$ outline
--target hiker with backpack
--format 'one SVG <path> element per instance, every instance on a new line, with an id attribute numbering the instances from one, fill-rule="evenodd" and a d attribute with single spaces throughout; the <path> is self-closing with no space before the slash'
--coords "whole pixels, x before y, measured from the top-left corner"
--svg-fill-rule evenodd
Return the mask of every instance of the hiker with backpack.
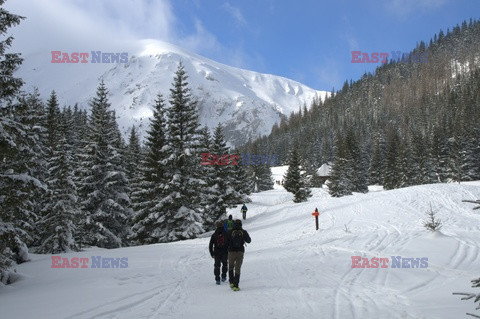
<path id="1" fill-rule="evenodd" d="M 225 221 L 224 225 L 224 229 L 226 232 L 230 232 L 233 228 L 234 223 L 233 218 L 233 216 L 231 215 L 229 215 L 227 220 Z"/>
<path id="2" fill-rule="evenodd" d="M 228 234 L 224 229 L 224 225 L 220 220 L 216 225 L 217 227 L 214 233 L 212 234 L 209 245 L 209 251 L 212 258 L 214 258 L 214 272 L 216 284 L 220 286 L 220 278 L 222 281 L 226 281 L 227 272 L 228 264 L 228 251 L 229 247 L 228 240 Z M 220 276 L 220 266 L 222 266 L 221 269 L 221 279 Z"/>
<path id="3" fill-rule="evenodd" d="M 241 210 L 243 217 L 244 221 L 246 218 L 246 214 L 248 210 L 247 206 L 246 206 L 244 203 L 241 209 Z"/>
<path id="4" fill-rule="evenodd" d="M 228 235 L 228 241 L 229 245 L 228 250 L 229 276 L 230 287 L 235 291 L 239 290 L 240 271 L 243 261 L 245 249 L 244 247 L 245 243 L 250 243 L 251 239 L 247 231 L 242 228 L 242 220 L 237 219 L 232 230 Z"/>

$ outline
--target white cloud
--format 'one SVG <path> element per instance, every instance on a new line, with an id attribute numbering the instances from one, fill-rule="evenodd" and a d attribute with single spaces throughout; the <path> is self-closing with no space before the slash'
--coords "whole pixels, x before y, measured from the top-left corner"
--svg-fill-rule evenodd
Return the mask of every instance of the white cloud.
<path id="1" fill-rule="evenodd" d="M 154 39 L 177 45 L 195 53 L 203 55 L 227 64 L 233 64 L 238 67 L 249 68 L 259 64 L 260 59 L 252 53 L 242 50 L 241 45 L 230 47 L 219 42 L 218 38 L 206 28 L 200 19 L 194 18 L 194 30 L 186 33 L 182 18 L 174 13 L 174 1 L 168 0 L 56 0 L 7 0 L 4 7 L 9 11 L 26 17 L 19 26 L 8 30 L 15 38 L 12 49 L 16 52 L 21 52 L 25 60 L 21 68 L 32 69 L 40 67 L 53 68 L 57 66 L 51 64 L 51 51 L 74 52 L 89 52 L 95 50 L 106 52 L 128 52 L 130 57 L 146 50 L 144 39 Z M 225 8 L 234 14 L 237 23 L 246 23 L 240 11 L 227 3 Z M 68 72 L 66 67 L 61 67 L 58 72 Z M 94 67 L 94 65 L 82 67 Z M 194 1 L 191 5 L 196 6 Z"/>
<path id="2" fill-rule="evenodd" d="M 222 50 L 221 45 L 218 41 L 216 37 L 207 30 L 205 28 L 203 24 L 199 19 L 195 19 L 195 33 L 189 35 L 182 39 L 178 40 L 178 44 L 183 47 L 192 51 L 197 52 L 213 54 L 218 54 Z"/>
<path id="3" fill-rule="evenodd" d="M 224 3 L 223 8 L 229 13 L 230 13 L 239 25 L 243 26 L 247 24 L 246 20 L 243 15 L 239 8 L 232 6 L 229 2 L 225 2 L 227 3 Z"/>
<path id="4" fill-rule="evenodd" d="M 24 0 L 7 0 L 5 7 L 9 11 L 26 17 L 19 26 L 10 30 L 15 36 L 14 48 L 26 55 L 39 53 L 43 51 L 58 50 L 66 51 L 115 50 L 124 50 L 133 49 L 135 40 L 153 38 L 173 43 L 178 37 L 175 30 L 177 21 L 169 0 L 159 0 L 155 1 L 145 0 L 134 1 L 124 0 L 105 0 L 92 2 L 88 0 L 50 0 L 46 1 Z"/>

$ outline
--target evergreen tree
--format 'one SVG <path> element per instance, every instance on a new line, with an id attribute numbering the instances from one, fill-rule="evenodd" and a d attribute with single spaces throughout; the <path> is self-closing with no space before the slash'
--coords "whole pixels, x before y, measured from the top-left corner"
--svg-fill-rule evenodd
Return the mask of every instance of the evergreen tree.
<path id="1" fill-rule="evenodd" d="M 248 196 L 251 194 L 254 186 L 253 185 L 251 177 L 249 175 L 251 171 L 248 166 L 241 165 L 240 160 L 238 160 L 238 165 L 233 165 L 233 187 L 242 197 L 240 202 L 251 202 Z"/>
<path id="2" fill-rule="evenodd" d="M 346 157 L 349 167 L 348 171 L 351 175 L 347 175 L 353 184 L 353 191 L 358 192 L 364 193 L 368 192 L 368 171 L 367 160 L 365 155 L 362 151 L 358 144 L 357 139 L 352 129 L 349 129 L 344 142 L 345 144 Z"/>
<path id="3" fill-rule="evenodd" d="M 30 203 L 31 211 L 24 217 L 29 219 L 21 220 L 20 222 L 24 231 L 28 234 L 27 246 L 36 245 L 39 239 L 39 234 L 42 228 L 34 226 L 40 217 L 46 200 L 45 192 L 47 186 L 43 184 L 47 177 L 47 163 L 49 152 L 47 145 L 46 116 L 44 105 L 40 98 L 38 91 L 36 88 L 32 94 L 22 94 L 14 108 L 13 113 L 14 119 L 24 126 L 24 135 L 21 142 L 24 151 L 23 155 L 16 159 L 13 165 L 21 169 L 30 176 L 33 177 L 42 183 L 42 188 L 35 187 L 31 190 L 26 198 Z"/>
<path id="4" fill-rule="evenodd" d="M 199 204 L 200 204 L 201 210 L 203 217 L 203 222 L 205 230 L 215 224 L 215 220 L 219 217 L 214 213 L 219 193 L 216 183 L 216 174 L 215 167 L 210 163 L 212 158 L 208 158 L 208 154 L 212 154 L 212 142 L 209 130 L 207 125 L 200 130 L 200 143 L 199 152 L 202 159 L 200 174 L 202 176 L 202 180 L 200 184 L 202 193 Z"/>
<path id="5" fill-rule="evenodd" d="M 373 141 L 371 155 L 372 153 L 370 164 L 369 175 L 370 183 L 373 185 L 381 185 L 383 180 L 382 177 L 382 172 L 384 157 L 384 145 L 382 137 L 380 135 L 376 135 Z"/>
<path id="6" fill-rule="evenodd" d="M 384 179 L 383 184 L 385 189 L 393 189 L 399 187 L 401 177 L 398 165 L 397 164 L 397 158 L 399 158 L 399 152 L 400 140 L 398 134 L 393 128 L 388 134 L 386 158 L 384 172 Z"/>
<path id="7" fill-rule="evenodd" d="M 58 103 L 57 97 L 55 92 L 53 90 L 47 103 L 47 114 L 46 119 L 47 139 L 46 144 L 48 151 L 48 156 L 51 157 L 53 156 L 53 153 L 56 148 L 57 144 L 59 141 L 59 136 L 58 138 L 59 133 L 60 119 L 60 109 Z"/>
<path id="8" fill-rule="evenodd" d="M 141 153 L 141 149 L 139 137 L 135 126 L 132 126 L 130 133 L 128 147 L 127 145 L 125 158 L 126 164 L 126 172 L 128 180 L 131 181 L 137 180 L 140 173 Z"/>
<path id="9" fill-rule="evenodd" d="M 43 215 L 37 227 L 42 229 L 39 253 L 60 253 L 78 250 L 75 240 L 76 224 L 77 224 L 80 211 L 79 212 L 78 200 L 72 167 L 72 151 L 65 134 L 67 130 L 66 121 L 63 125 L 59 126 L 60 130 L 56 134 L 59 139 L 56 143 L 55 147 L 49 160 L 48 178 L 47 182 L 50 191 L 47 203 L 43 210 Z"/>
<path id="10" fill-rule="evenodd" d="M 252 154 L 241 154 L 246 158 L 241 158 L 240 163 L 247 166 L 247 171 L 251 172 L 247 174 L 252 178 L 251 184 L 253 185 L 252 192 L 258 192 L 265 191 L 273 189 L 273 178 L 270 167 L 268 164 L 263 161 L 259 161 L 257 158 L 253 158 L 254 155 L 259 155 L 258 149 L 256 146 L 248 150 Z"/>
<path id="11" fill-rule="evenodd" d="M 328 185 L 330 195 L 334 197 L 339 197 L 347 195 L 351 195 L 355 187 L 352 181 L 351 176 L 353 176 L 352 167 L 351 163 L 349 161 L 345 143 L 341 137 L 337 137 L 336 144 L 336 148 L 335 157 L 332 166 L 331 170 L 331 174 Z"/>
<path id="12" fill-rule="evenodd" d="M 254 164 L 256 165 L 251 165 L 250 169 L 252 173 L 251 175 L 253 179 L 254 192 L 258 192 L 265 191 L 273 189 L 273 178 L 270 167 L 265 164 Z"/>
<path id="13" fill-rule="evenodd" d="M 8 36 L 0 42 L 0 50 L 1 72 L 2 76 L 0 78 L 0 106 L 4 107 L 16 97 L 20 88 L 23 84 L 23 79 L 14 77 L 14 72 L 21 63 L 23 59 L 20 57 L 20 53 L 6 53 L 7 49 L 11 47 L 14 38 L 12 36 Z M 0 8 L 1 12 L 0 19 L 0 35 L 6 35 L 8 29 L 19 24 L 24 17 L 11 13 L 4 9 L 3 6 L 6 0 L 0 0 Z"/>
<path id="14" fill-rule="evenodd" d="M 307 183 L 305 174 L 301 170 L 300 159 L 296 148 L 293 148 L 289 156 L 289 166 L 287 171 L 284 177 L 284 186 L 286 190 L 294 194 L 294 201 L 295 203 L 307 201 L 308 198 L 311 197 L 310 189 L 307 187 Z"/>
<path id="15" fill-rule="evenodd" d="M 122 246 L 128 233 L 126 222 L 130 215 L 130 202 L 125 174 L 121 166 L 123 161 L 119 147 L 118 127 L 116 128 L 115 121 L 109 108 L 110 104 L 107 97 L 107 89 L 102 81 L 97 89 L 96 97 L 92 99 L 91 105 L 92 109 L 89 124 L 89 132 L 82 157 L 82 191 L 86 196 L 82 203 L 83 208 L 82 227 L 79 237 L 84 244 L 108 248 L 113 248 Z"/>
<path id="16" fill-rule="evenodd" d="M 36 190 L 44 188 L 43 183 L 29 173 L 29 168 L 32 158 L 34 158 L 32 148 L 38 140 L 35 136 L 28 134 L 28 127 L 15 120 L 13 109 L 19 104 L 14 101 L 18 96 L 18 92 L 23 83 L 22 79 L 14 77 L 13 73 L 22 61 L 19 53 L 6 53 L 7 49 L 11 46 L 13 39 L 12 35 L 0 41 L 0 92 L 0 210 L 0 281 L 4 283 L 10 283 L 9 269 L 15 262 L 19 263 L 28 260 L 28 251 L 25 243 L 29 240 L 29 234 L 24 230 L 31 228 L 30 222 L 34 220 L 31 215 L 34 214 L 34 206 L 31 196 Z M 18 25 L 23 17 L 11 13 L 3 8 L 4 0 L 0 0 L 0 34 L 5 35 L 10 27 Z"/>
<path id="17" fill-rule="evenodd" d="M 216 203 L 211 209 L 210 214 L 213 214 L 214 221 L 221 219 L 226 212 L 226 207 L 232 207 L 238 204 L 242 203 L 242 196 L 234 189 L 233 174 L 233 165 L 229 165 L 230 159 L 230 153 L 229 149 L 226 145 L 223 134 L 221 125 L 219 124 L 215 129 L 211 146 L 212 154 L 219 157 L 219 165 L 213 165 L 214 173 L 214 179 L 215 183 L 213 187 L 218 195 L 216 197 Z"/>
<path id="18" fill-rule="evenodd" d="M 197 104 L 193 99 L 188 85 L 186 71 L 181 63 L 176 71 L 170 92 L 170 107 L 168 111 L 168 141 L 169 146 L 166 164 L 168 171 L 168 189 L 166 193 L 164 209 L 165 219 L 164 229 L 168 232 L 164 239 L 166 241 L 182 240 L 195 237 L 204 231 L 202 215 L 199 205 L 201 192 L 200 188 L 202 183 L 198 176 L 201 164 L 199 160 L 200 134 L 199 130 Z"/>
<path id="19" fill-rule="evenodd" d="M 132 228 L 132 241 L 144 244 L 148 244 L 161 242 L 166 240 L 168 233 L 166 217 L 166 211 L 163 207 L 168 203 L 164 200 L 168 184 L 166 168 L 166 162 L 169 155 L 167 151 L 168 147 L 165 108 L 163 97 L 160 93 L 156 99 L 149 129 L 147 133 L 145 145 L 145 156 L 142 162 L 141 178 L 137 190 L 132 196 L 135 211 L 134 224 Z"/>

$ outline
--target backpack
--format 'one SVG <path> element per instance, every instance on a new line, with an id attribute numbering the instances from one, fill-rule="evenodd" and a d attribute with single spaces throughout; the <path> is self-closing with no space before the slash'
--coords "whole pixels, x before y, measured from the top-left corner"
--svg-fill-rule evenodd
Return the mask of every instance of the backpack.
<path id="1" fill-rule="evenodd" d="M 224 226 L 225 231 L 227 231 L 227 232 L 232 230 L 233 228 L 233 220 L 226 220 Z"/>
<path id="2" fill-rule="evenodd" d="M 215 244 L 217 249 L 221 249 L 225 247 L 226 243 L 226 240 L 224 232 L 220 232 L 216 237 L 216 240 Z"/>
<path id="3" fill-rule="evenodd" d="M 231 247 L 234 248 L 242 248 L 244 245 L 244 241 L 243 234 L 244 236 L 243 230 L 239 229 L 236 229 L 232 231 L 231 236 Z"/>

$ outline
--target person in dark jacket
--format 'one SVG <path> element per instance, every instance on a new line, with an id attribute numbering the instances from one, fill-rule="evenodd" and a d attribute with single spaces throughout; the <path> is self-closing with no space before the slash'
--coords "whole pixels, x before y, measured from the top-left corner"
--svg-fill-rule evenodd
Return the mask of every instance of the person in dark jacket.
<path id="1" fill-rule="evenodd" d="M 246 218 L 246 214 L 248 210 L 247 206 L 244 204 L 243 205 L 241 209 L 242 215 L 242 216 L 245 221 Z"/>
<path id="2" fill-rule="evenodd" d="M 224 226 L 223 222 L 219 221 L 216 225 L 217 227 L 214 233 L 212 234 L 209 245 L 209 251 L 212 258 L 214 258 L 214 272 L 216 284 L 220 286 L 220 267 L 222 264 L 221 279 L 222 281 L 226 281 L 226 278 L 228 266 L 228 246 L 229 248 L 228 239 L 228 233 L 224 230 Z"/>
<path id="3" fill-rule="evenodd" d="M 228 240 L 229 244 L 228 251 L 229 275 L 229 280 L 232 290 L 237 291 L 239 290 L 240 271 L 243 261 L 245 249 L 244 244 L 246 243 L 250 243 L 251 239 L 247 231 L 242 229 L 242 220 L 237 219 L 231 232 L 228 233 Z"/>

